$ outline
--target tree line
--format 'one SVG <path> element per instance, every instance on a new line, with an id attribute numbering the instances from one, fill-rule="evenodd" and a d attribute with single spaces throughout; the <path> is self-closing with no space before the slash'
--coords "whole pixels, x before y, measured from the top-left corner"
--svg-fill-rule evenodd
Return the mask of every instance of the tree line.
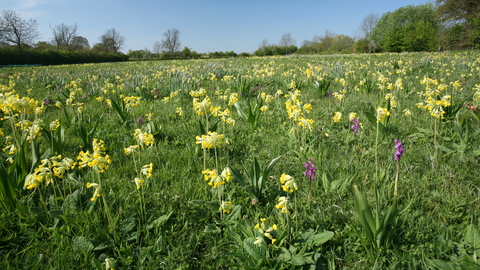
<path id="1" fill-rule="evenodd" d="M 278 45 L 268 44 L 268 40 L 263 40 L 254 54 L 258 56 L 271 55 L 278 55 L 295 53 L 300 54 L 317 54 L 385 52 L 443 51 L 448 50 L 480 49 L 480 0 L 436 0 L 435 4 L 429 3 L 415 6 L 411 5 L 399 8 L 392 12 L 387 12 L 381 15 L 375 14 L 368 14 L 362 21 L 358 29 L 359 33 L 356 38 L 341 34 L 336 34 L 327 30 L 323 36 L 316 35 L 310 40 L 303 40 L 300 48 L 296 49 L 295 43 L 290 34 L 286 34 L 292 42 L 286 44 L 283 35 Z"/>

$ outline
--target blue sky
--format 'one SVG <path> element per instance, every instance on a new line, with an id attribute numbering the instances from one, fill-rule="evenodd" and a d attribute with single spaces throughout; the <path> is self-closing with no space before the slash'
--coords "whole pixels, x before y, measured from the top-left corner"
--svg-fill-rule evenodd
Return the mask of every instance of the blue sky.
<path id="1" fill-rule="evenodd" d="M 356 36 L 361 22 L 366 15 L 374 13 L 381 15 L 386 12 L 391 11 L 403 6 L 424 4 L 429 1 L 409 0 L 376 0 L 370 1 L 348 0 L 301 0 L 297 1 L 271 0 L 222 0 L 211 0 L 207 1 L 195 0 L 138 0 L 132 1 L 118 0 L 0 0 L 0 10 L 13 10 L 21 15 L 22 19 L 35 19 L 38 25 L 41 41 L 50 41 L 53 35 L 50 27 L 63 23 L 68 25 L 79 24 L 79 35 L 88 39 L 91 46 L 99 42 L 99 38 L 107 29 L 114 28 L 126 39 L 122 51 L 126 53 L 130 50 L 152 49 L 155 42 L 162 40 L 164 32 L 172 28 L 180 29 L 180 40 L 182 45 L 200 53 L 217 51 L 254 52 L 263 40 L 267 39 L 269 44 L 278 44 L 283 34 L 290 32 L 299 47 L 303 40 L 310 40 L 316 35 L 323 36 L 326 30 L 338 34 Z"/>

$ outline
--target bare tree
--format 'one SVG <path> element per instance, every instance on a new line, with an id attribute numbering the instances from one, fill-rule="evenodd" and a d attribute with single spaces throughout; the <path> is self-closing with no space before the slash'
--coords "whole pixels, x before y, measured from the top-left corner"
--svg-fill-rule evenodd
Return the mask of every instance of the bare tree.
<path id="1" fill-rule="evenodd" d="M 123 46 L 125 41 L 125 37 L 122 36 L 115 28 L 111 28 L 106 31 L 100 38 L 103 49 L 107 52 L 118 53 L 119 51 Z"/>
<path id="2" fill-rule="evenodd" d="M 159 56 L 162 51 L 162 43 L 158 41 L 156 41 L 153 46 L 153 51 L 156 55 L 157 53 Z"/>
<path id="3" fill-rule="evenodd" d="M 288 47 L 293 46 L 294 46 L 296 42 L 295 40 L 290 33 L 286 33 L 288 34 L 284 34 L 280 40 L 279 45 L 279 47 L 285 47 L 286 54 L 288 54 Z"/>
<path id="4" fill-rule="evenodd" d="M 180 39 L 180 32 L 177 28 L 173 28 L 168 30 L 163 34 L 164 38 L 161 42 L 161 46 L 163 50 L 173 53 L 179 51 L 180 51 L 181 44 Z"/>
<path id="5" fill-rule="evenodd" d="M 74 37 L 78 36 L 78 26 L 76 23 L 73 25 L 67 25 L 64 23 L 57 25 L 53 28 L 51 28 L 53 32 L 54 37 L 53 39 L 54 45 L 58 46 L 57 47 L 57 51 L 58 51 L 60 47 L 63 43 L 66 47 L 67 51 L 70 51 L 71 44 Z"/>
<path id="6" fill-rule="evenodd" d="M 21 49 L 22 44 L 32 45 L 39 34 L 37 27 L 38 27 L 36 20 L 31 19 L 27 21 L 21 18 L 19 14 L 11 10 L 3 10 L 0 16 L 0 40 L 14 45 L 19 49 Z"/>
<path id="7" fill-rule="evenodd" d="M 369 35 L 370 33 L 377 23 L 379 19 L 379 15 L 377 14 L 371 13 L 364 17 L 359 27 L 360 33 L 361 31 L 362 38 L 369 39 Z"/>

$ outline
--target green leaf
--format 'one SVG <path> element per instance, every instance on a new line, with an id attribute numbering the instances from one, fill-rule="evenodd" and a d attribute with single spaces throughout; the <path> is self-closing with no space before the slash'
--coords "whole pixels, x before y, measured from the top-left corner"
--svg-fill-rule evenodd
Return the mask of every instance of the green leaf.
<path id="1" fill-rule="evenodd" d="M 287 249 L 283 247 L 281 249 L 281 253 L 279 254 L 278 259 L 279 261 L 286 262 L 290 260 L 291 260 L 292 256 L 291 252 Z"/>
<path id="2" fill-rule="evenodd" d="M 241 206 L 239 205 L 235 205 L 231 210 L 229 214 L 226 216 L 225 220 L 230 221 L 239 220 L 241 216 Z"/>
<path id="3" fill-rule="evenodd" d="M 267 248 L 266 248 L 264 244 L 260 245 L 260 246 L 253 243 L 257 240 L 254 238 L 247 238 L 245 239 L 244 240 L 244 247 L 248 254 L 254 259 L 258 261 L 263 261 L 266 257 Z"/>
<path id="4" fill-rule="evenodd" d="M 465 237 L 465 241 L 474 247 L 474 249 L 480 249 L 480 234 L 478 230 L 474 224 L 471 224 L 467 226 L 467 229 Z"/>
<path id="5" fill-rule="evenodd" d="M 136 218 L 134 217 L 130 217 L 123 220 L 123 221 L 118 224 L 116 228 L 119 233 L 125 235 L 129 233 L 131 231 L 136 227 Z"/>
<path id="6" fill-rule="evenodd" d="M 172 215 L 173 211 L 172 211 L 167 215 L 163 215 L 156 219 L 149 225 L 148 224 L 147 229 L 154 228 L 154 227 L 157 228 L 163 225 L 167 222 L 171 215 Z"/>
<path id="7" fill-rule="evenodd" d="M 325 231 L 321 233 L 319 233 L 314 235 L 312 239 L 314 245 L 321 245 L 323 244 L 332 238 L 333 238 L 334 234 L 334 232 L 330 231 Z"/>
<path id="8" fill-rule="evenodd" d="M 370 208 L 366 200 L 363 196 L 358 189 L 357 185 L 354 185 L 354 199 L 357 217 L 362 225 L 366 233 L 368 238 L 372 241 L 374 241 L 376 232 L 376 223 L 374 219 Z"/>
<path id="9" fill-rule="evenodd" d="M 238 114 L 243 120 L 247 121 L 248 117 L 247 116 L 241 107 L 239 103 L 240 102 L 237 102 L 234 104 L 237 110 Z"/>
<path id="10" fill-rule="evenodd" d="M 441 260 L 435 259 L 431 259 L 427 261 L 434 267 L 438 269 L 445 270 L 455 270 L 455 269 L 452 265 L 447 263 L 447 262 Z"/>
<path id="11" fill-rule="evenodd" d="M 53 217 L 58 219 L 62 219 L 62 217 L 63 213 L 64 215 L 63 210 L 57 209 L 55 210 L 50 210 L 48 213 Z"/>
<path id="12" fill-rule="evenodd" d="M 293 254 L 291 260 L 290 260 L 293 264 L 298 266 L 305 265 L 305 260 L 302 255 L 297 254 Z"/>
<path id="13" fill-rule="evenodd" d="M 86 256 L 94 249 L 94 245 L 84 237 L 80 236 L 81 237 L 76 237 L 73 242 L 74 248 L 77 254 Z"/>

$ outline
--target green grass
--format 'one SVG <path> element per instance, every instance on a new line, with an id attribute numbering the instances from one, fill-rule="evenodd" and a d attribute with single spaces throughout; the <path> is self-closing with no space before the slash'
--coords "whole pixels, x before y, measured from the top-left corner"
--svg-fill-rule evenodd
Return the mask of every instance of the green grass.
<path id="1" fill-rule="evenodd" d="M 76 160 L 81 151 L 94 150 L 84 145 L 79 128 L 82 124 L 88 133 L 99 122 L 98 126 L 88 138 L 102 140 L 112 161 L 109 168 L 98 176 L 94 168 L 74 168 L 67 171 L 62 179 L 54 176 L 54 184 L 47 186 L 44 180 L 34 189 L 24 189 L 24 177 L 40 166 L 40 160 L 55 156 L 44 136 L 37 137 L 39 160 L 32 153 L 32 144 L 27 141 L 24 153 L 9 154 L 7 149 L 0 154 L 6 168 L 0 189 L 13 188 L 18 191 L 12 200 L 3 195 L 0 222 L 0 267 L 4 269 L 106 269 L 106 261 L 115 262 L 115 269 L 259 269 L 436 269 L 443 263 L 458 269 L 480 267 L 476 258 L 480 247 L 477 243 L 480 207 L 479 198 L 479 116 L 462 104 L 467 101 L 474 105 L 480 104 L 475 88 L 480 78 L 478 67 L 479 51 L 468 52 L 259 58 L 212 60 L 130 62 L 107 64 L 14 68 L 0 69 L 3 148 L 15 143 L 8 135 L 20 140 L 28 132 L 12 126 L 22 117 L 31 121 L 42 119 L 47 130 L 51 121 L 58 119 L 65 131 L 65 143 L 60 155 Z M 406 150 L 400 162 L 398 213 L 386 229 L 392 234 L 384 245 L 371 249 L 371 243 L 358 217 L 352 187 L 356 184 L 375 214 L 383 215 L 392 202 L 396 168 L 394 138 L 402 141 Z M 246 177 L 255 158 L 262 171 L 277 155 L 282 157 L 264 180 L 262 190 L 264 200 L 260 202 L 233 177 L 218 190 L 208 186 L 201 173 L 205 169 L 217 169 L 219 174 L 226 167 L 232 167 Z M 425 91 L 424 76 L 447 86 L 437 99 L 447 94 L 452 95 L 452 105 L 444 110 L 458 107 L 458 111 L 447 112 L 444 119 L 435 118 L 416 104 L 425 101 L 417 92 Z M 241 118 L 235 106 L 228 104 L 228 96 L 239 92 L 239 106 L 247 112 L 247 102 L 264 92 L 274 97 L 266 111 L 256 111 L 259 120 L 255 125 Z M 229 110 L 234 126 L 213 115 L 197 115 L 189 91 L 204 88 L 213 105 Z M 292 81 L 301 92 L 296 101 L 313 106 L 310 114 L 303 109 L 304 117 L 315 121 L 312 130 L 304 129 L 288 116 L 285 103 L 293 94 Z M 16 114 L 7 107 L 15 103 L 6 96 L 13 89 L 19 98 L 28 97 L 44 105 L 43 114 Z M 368 120 L 369 112 L 375 116 L 377 107 L 387 107 L 386 93 L 394 94 L 397 107 L 392 107 L 385 131 L 380 133 L 376 144 L 376 123 Z M 137 155 L 126 155 L 123 149 L 136 144 L 135 129 L 148 130 L 156 126 L 155 145 L 140 149 Z M 231 141 L 215 149 L 202 150 L 194 137 L 204 135 L 201 128 L 223 134 Z M 123 121 L 118 110 L 108 105 L 105 99 L 119 99 L 121 95 L 142 97 L 139 106 L 126 109 L 127 120 Z M 279 180 L 282 174 L 292 175 L 299 189 L 292 193 L 283 191 Z M 278 230 L 271 231 L 276 243 L 253 227 L 266 217 L 266 227 L 277 224 Z M 313 158 L 317 171 L 314 182 L 303 177 L 304 163 Z M 279 197 L 288 195 L 290 202 L 288 217 L 275 207 Z M 348 116 L 353 111 L 363 126 L 354 138 Z M 102 184 L 101 197 L 91 201 L 95 189 L 86 187 L 87 182 Z M 138 169 L 148 163 L 153 163 L 153 176 L 147 179 Z M 220 214 L 219 199 L 232 202 L 232 212 Z M 389 83 L 394 84 L 400 78 L 404 88 L 387 89 Z M 135 177 L 143 177 L 145 184 L 136 190 Z M 343 100 L 328 96 L 329 92 L 343 92 Z M 332 121 L 335 111 L 344 114 L 340 122 Z M 328 90 L 319 88 L 318 82 L 329 80 Z M 449 84 L 459 80 L 462 92 Z M 262 236 L 264 244 L 250 244 Z M 177 107 L 183 108 L 184 116 L 176 113 Z M 411 110 L 412 116 L 403 115 L 404 109 Z M 380 74 L 386 77 L 384 83 L 378 80 Z M 16 161 L 12 164 L 5 160 L 9 157 Z M 63 108 L 53 105 L 58 100 Z M 308 75 L 307 68 L 316 76 Z"/>

